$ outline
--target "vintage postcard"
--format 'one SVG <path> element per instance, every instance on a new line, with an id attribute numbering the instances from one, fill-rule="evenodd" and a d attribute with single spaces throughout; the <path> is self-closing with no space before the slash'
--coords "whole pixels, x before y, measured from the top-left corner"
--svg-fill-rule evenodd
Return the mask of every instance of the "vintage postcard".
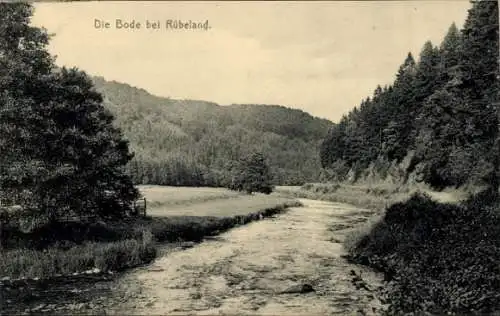
<path id="1" fill-rule="evenodd" d="M 498 1 L 479 0 L 333 1 L 86 1 L 0 2 L 0 313 L 160 315 L 368 315 L 495 313 L 500 310 L 500 261 L 499 24 Z"/>

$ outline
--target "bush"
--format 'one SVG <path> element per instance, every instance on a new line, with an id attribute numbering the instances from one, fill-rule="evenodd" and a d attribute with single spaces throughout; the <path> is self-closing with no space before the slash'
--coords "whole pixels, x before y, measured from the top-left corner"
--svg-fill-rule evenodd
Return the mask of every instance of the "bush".
<path id="1" fill-rule="evenodd" d="M 233 172 L 234 174 L 229 189 L 246 192 L 250 194 L 254 192 L 269 194 L 273 191 L 273 187 L 271 183 L 271 176 L 269 168 L 264 156 L 260 153 L 255 153 L 247 157 L 244 157 L 234 168 Z"/>
<path id="2" fill-rule="evenodd" d="M 368 234 L 361 235 L 359 240 L 348 249 L 350 259 L 358 263 L 369 265 L 384 272 L 389 283 L 387 290 L 387 298 L 391 305 L 389 312 L 395 314 L 414 312 L 428 312 L 442 314 L 447 312 L 462 313 L 480 312 L 485 313 L 500 309 L 500 268 L 497 264 L 500 260 L 500 215 L 491 198 L 491 193 L 485 192 L 471 198 L 459 205 L 437 203 L 424 194 L 415 194 L 405 203 L 397 203 L 388 208 L 380 221 L 374 225 Z"/>

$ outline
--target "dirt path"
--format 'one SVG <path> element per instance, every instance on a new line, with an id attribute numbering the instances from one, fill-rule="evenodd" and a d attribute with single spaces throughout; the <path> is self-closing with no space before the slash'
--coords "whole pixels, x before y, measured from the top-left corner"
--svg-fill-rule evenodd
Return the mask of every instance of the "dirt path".
<path id="1" fill-rule="evenodd" d="M 186 250 L 175 251 L 158 259 L 150 266 L 137 269 L 121 279 L 113 290 L 114 296 L 105 311 L 112 314 L 233 314 L 281 314 L 285 315 L 354 314 L 361 310 L 370 313 L 380 305 L 369 290 L 355 288 L 350 270 L 363 271 L 362 277 L 373 287 L 378 284 L 379 276 L 361 267 L 347 263 L 341 256 L 343 252 L 341 243 L 347 230 L 365 219 L 369 212 L 343 204 L 316 201 L 303 199 L 304 207 L 290 209 L 287 213 L 234 229 L 221 235 L 217 239 L 204 242 Z M 306 283 L 312 285 L 315 291 L 307 293 L 296 293 L 293 288 Z M 294 293 L 282 293 L 289 290 Z"/>

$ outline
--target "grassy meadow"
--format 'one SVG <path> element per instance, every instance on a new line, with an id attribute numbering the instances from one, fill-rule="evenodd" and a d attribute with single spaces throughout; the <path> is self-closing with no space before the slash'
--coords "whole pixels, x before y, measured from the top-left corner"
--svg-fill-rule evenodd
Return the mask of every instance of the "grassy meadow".
<path id="1" fill-rule="evenodd" d="M 216 200 L 220 201 L 235 197 L 245 195 L 239 192 L 233 191 L 223 188 L 199 187 L 175 187 L 155 185 L 139 185 L 138 187 L 143 197 L 147 199 L 148 209 L 166 206 L 174 206 L 179 205 L 184 206 L 190 204 L 194 204 L 209 201 Z"/>
<path id="2" fill-rule="evenodd" d="M 83 223 L 78 222 L 60 223 L 35 228 L 28 232 L 21 231 L 15 227 L 4 227 L 2 258 L 0 262 L 0 279 L 31 278 L 48 278 L 53 276 L 77 273 L 90 270 L 97 271 L 116 271 L 132 267 L 152 261 L 157 255 L 157 247 L 162 243 L 170 243 L 186 241 L 201 241 L 204 237 L 218 234 L 233 227 L 282 212 L 289 207 L 301 205 L 296 200 L 276 195 L 253 194 L 249 195 L 218 188 L 200 188 L 149 186 L 139 186 L 140 191 L 147 200 L 147 216 L 143 218 L 131 218 L 118 221 Z"/>
<path id="3" fill-rule="evenodd" d="M 250 214 L 279 205 L 283 205 L 290 201 L 290 198 L 281 197 L 274 195 L 259 194 L 255 193 L 251 195 L 241 194 L 234 194 L 230 191 L 225 192 L 222 190 L 214 189 L 214 191 L 207 190 L 205 191 L 189 190 L 196 194 L 191 197 L 184 196 L 181 192 L 179 197 L 173 197 L 174 203 L 169 202 L 163 203 L 160 201 L 166 197 L 156 198 L 151 204 L 156 206 L 150 206 L 147 212 L 149 216 L 156 217 L 186 216 L 213 217 L 220 217 L 243 216 Z M 176 193 L 168 188 L 166 192 L 175 196 Z M 184 188 L 178 190 L 182 192 Z M 155 192 L 156 196 L 159 193 Z"/>

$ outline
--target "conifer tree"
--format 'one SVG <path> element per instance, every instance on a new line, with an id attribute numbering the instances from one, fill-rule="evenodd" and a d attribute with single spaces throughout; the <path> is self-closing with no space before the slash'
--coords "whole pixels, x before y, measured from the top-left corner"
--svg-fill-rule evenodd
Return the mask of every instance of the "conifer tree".
<path id="1" fill-rule="evenodd" d="M 461 49 L 461 37 L 460 32 L 454 23 L 451 24 L 446 35 L 440 46 L 439 51 L 440 60 L 438 68 L 439 68 L 439 76 L 438 81 L 440 86 L 444 86 L 449 80 L 458 75 L 460 59 Z"/>
<path id="2" fill-rule="evenodd" d="M 439 48 L 433 46 L 431 42 L 425 43 L 417 64 L 410 53 L 399 69 L 393 85 L 381 91 L 377 88 L 372 99 L 364 100 L 360 108 L 354 108 L 347 116 L 344 133 L 340 133 L 337 125 L 322 145 L 321 155 L 324 166 L 343 160 L 351 167 L 358 161 L 374 161 L 373 151 L 377 151 L 389 160 L 400 160 L 408 154 L 410 150 L 416 150 L 407 172 L 420 170 L 425 181 L 436 187 L 459 186 L 468 182 L 482 185 L 488 182 L 494 191 L 498 192 L 500 153 L 499 121 L 500 112 L 499 93 L 499 61 L 498 1 L 481 0 L 473 2 L 463 29 L 459 31 L 455 24 L 451 25 Z M 379 149 L 375 150 L 377 130 L 381 139 Z M 342 156 L 334 149 L 341 144 Z M 362 138 L 369 141 L 362 142 Z"/>
<path id="3" fill-rule="evenodd" d="M 477 141 L 482 144 L 479 154 L 485 156 L 492 166 L 492 170 L 498 170 L 498 161 L 499 149 L 495 145 L 495 141 L 498 137 L 498 117 L 497 113 L 499 86 L 499 28 L 498 1 L 474 1 L 465 22 L 462 32 L 461 69 L 463 77 L 463 89 L 470 101 L 469 107 L 475 118 L 474 123 L 477 128 Z M 494 192 L 498 192 L 498 172 L 494 171 L 488 175 L 487 179 L 490 183 Z"/>

